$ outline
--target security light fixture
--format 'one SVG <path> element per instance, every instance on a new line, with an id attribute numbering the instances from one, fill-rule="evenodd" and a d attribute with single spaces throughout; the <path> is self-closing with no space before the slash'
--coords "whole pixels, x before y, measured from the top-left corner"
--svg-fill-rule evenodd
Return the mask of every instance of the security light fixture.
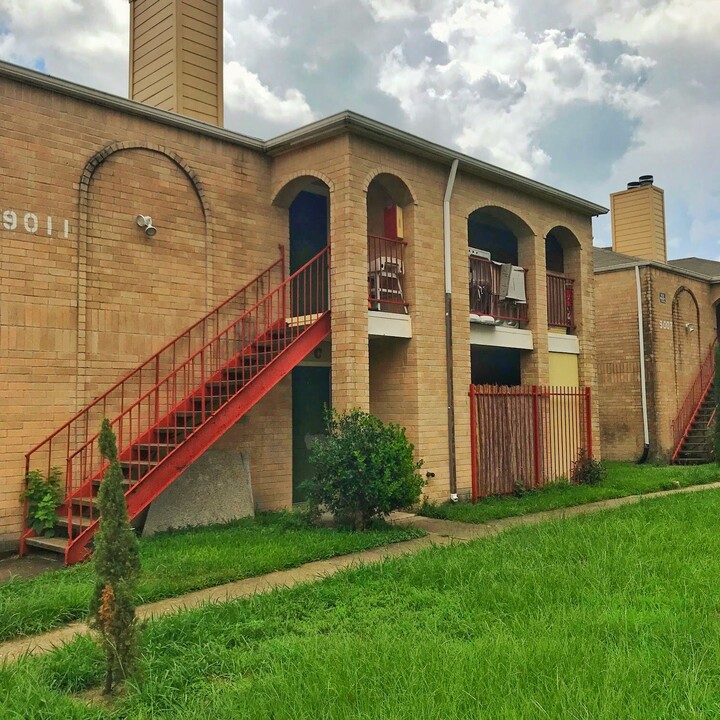
<path id="1" fill-rule="evenodd" d="M 153 223 L 151 216 L 139 215 L 136 218 L 136 222 L 138 226 L 144 229 L 145 234 L 149 237 L 153 237 L 157 234 L 157 230 Z"/>
<path id="2" fill-rule="evenodd" d="M 686 331 L 688 334 L 691 333 L 695 331 L 695 326 L 691 323 L 686 323 L 685 326 Z"/>

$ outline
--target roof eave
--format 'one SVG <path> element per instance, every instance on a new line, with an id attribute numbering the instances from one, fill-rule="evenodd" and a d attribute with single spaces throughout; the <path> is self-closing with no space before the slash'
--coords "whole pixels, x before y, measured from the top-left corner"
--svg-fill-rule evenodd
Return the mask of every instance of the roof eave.
<path id="1" fill-rule="evenodd" d="M 457 158 L 461 170 L 529 193 L 587 215 L 596 216 L 608 213 L 607 208 L 544 184 L 484 162 L 440 145 L 350 111 L 345 111 L 271 139 L 265 144 L 268 154 L 275 156 L 324 139 L 349 131 L 354 133 L 443 164 L 450 164 Z"/>
<path id="2" fill-rule="evenodd" d="M 149 119 L 162 124 L 198 133 L 213 138 L 263 152 L 264 144 L 261 140 L 247 136 L 197 120 L 75 83 L 9 63 L 0 60 L 0 76 L 22 83 L 122 112 Z"/>

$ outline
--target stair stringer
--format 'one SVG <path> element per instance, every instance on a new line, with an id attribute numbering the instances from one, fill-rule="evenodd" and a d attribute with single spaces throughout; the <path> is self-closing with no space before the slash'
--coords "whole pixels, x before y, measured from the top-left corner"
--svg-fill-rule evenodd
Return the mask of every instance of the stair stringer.
<path id="1" fill-rule="evenodd" d="M 277 355 L 234 396 L 213 413 L 171 452 L 162 459 L 145 477 L 129 488 L 125 495 L 130 519 L 134 518 L 156 498 L 190 465 L 195 461 L 274 387 L 330 333 L 330 313 L 328 310 L 312 325 L 305 330 Z M 98 528 L 99 523 L 97 519 L 68 543 L 65 553 L 65 563 L 69 565 L 88 559 L 90 552 L 87 546 Z"/>

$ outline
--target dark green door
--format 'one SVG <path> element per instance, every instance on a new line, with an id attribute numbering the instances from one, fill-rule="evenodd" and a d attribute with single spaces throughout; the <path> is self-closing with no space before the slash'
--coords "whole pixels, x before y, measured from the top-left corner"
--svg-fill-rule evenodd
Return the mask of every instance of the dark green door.
<path id="1" fill-rule="evenodd" d="M 311 477 L 313 471 L 309 459 L 309 448 L 314 437 L 324 432 L 323 412 L 325 407 L 330 405 L 330 367 L 298 366 L 292 370 L 292 449 L 293 471 L 293 502 L 301 502 L 306 498 L 299 485 Z"/>

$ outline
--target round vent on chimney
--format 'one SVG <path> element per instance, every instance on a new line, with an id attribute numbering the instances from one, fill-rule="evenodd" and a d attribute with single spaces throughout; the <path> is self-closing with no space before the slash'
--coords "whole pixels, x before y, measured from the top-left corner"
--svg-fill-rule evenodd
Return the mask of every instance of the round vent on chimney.
<path id="1" fill-rule="evenodd" d="M 631 189 L 635 188 L 640 187 L 640 182 L 636 181 L 632 181 L 627 183 L 627 189 Z"/>
<path id="2" fill-rule="evenodd" d="M 639 184 L 642 185 L 652 185 L 654 181 L 653 175 L 642 175 L 640 176 L 639 177 Z"/>

